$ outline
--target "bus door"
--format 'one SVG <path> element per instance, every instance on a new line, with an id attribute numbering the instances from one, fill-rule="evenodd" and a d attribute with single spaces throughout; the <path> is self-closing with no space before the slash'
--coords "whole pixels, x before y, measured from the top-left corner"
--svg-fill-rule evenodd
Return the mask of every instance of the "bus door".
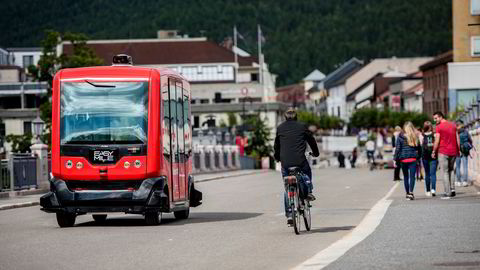
<path id="1" fill-rule="evenodd" d="M 185 145 L 184 114 L 183 91 L 182 83 L 178 82 L 176 84 L 176 106 L 177 110 L 176 115 L 177 137 L 177 157 L 176 161 L 178 170 L 179 196 L 179 200 L 186 200 L 186 179 L 187 181 L 185 164 L 186 162 Z"/>
<path id="2" fill-rule="evenodd" d="M 178 141 L 179 133 L 178 135 L 177 116 L 177 100 L 176 98 L 177 94 L 176 83 L 173 79 L 169 79 L 169 100 L 170 122 L 170 164 L 171 168 L 172 190 L 172 201 L 180 201 L 179 169 L 179 152 Z"/>

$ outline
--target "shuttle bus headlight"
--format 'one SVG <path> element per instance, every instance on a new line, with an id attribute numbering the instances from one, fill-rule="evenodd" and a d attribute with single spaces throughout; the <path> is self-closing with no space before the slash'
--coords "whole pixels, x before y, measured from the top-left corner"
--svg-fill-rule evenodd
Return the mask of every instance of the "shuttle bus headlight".
<path id="1" fill-rule="evenodd" d="M 141 163 L 140 160 L 136 160 L 134 164 L 134 165 L 136 168 L 140 168 L 141 167 Z"/>
<path id="2" fill-rule="evenodd" d="M 78 169 L 82 169 L 83 167 L 83 163 L 81 162 L 77 162 L 76 165 L 77 170 Z"/>
<path id="3" fill-rule="evenodd" d="M 67 169 L 71 169 L 73 166 L 73 162 L 70 160 L 69 159 L 66 163 L 66 165 L 65 165 Z"/>

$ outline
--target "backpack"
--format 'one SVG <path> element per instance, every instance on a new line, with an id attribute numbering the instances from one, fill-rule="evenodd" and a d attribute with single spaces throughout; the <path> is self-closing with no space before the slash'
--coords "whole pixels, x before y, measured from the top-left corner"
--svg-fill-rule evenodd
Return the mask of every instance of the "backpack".
<path id="1" fill-rule="evenodd" d="M 461 153 L 465 156 L 469 156 L 470 152 L 470 151 L 473 147 L 471 143 L 469 141 L 469 136 L 468 132 L 464 130 L 465 131 L 460 132 L 459 136 L 460 140 L 460 149 Z"/>
<path id="2" fill-rule="evenodd" d="M 425 154 L 423 155 L 430 157 L 433 151 L 434 143 L 434 137 L 433 132 L 432 134 L 424 135 L 423 140 L 422 147 Z"/>

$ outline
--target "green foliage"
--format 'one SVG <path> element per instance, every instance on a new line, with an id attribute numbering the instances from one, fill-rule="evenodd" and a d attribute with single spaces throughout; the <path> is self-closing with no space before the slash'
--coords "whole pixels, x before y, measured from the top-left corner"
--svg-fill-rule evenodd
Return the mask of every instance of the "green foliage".
<path id="1" fill-rule="evenodd" d="M 253 130 L 248 142 L 248 146 L 245 149 L 247 155 L 258 158 L 264 157 L 271 156 L 272 152 L 273 152 L 273 148 L 270 144 L 271 130 L 267 126 L 265 122 L 261 119 L 259 114 L 257 114 L 257 117 L 251 117 L 247 119 L 246 124 L 251 127 L 252 127 L 252 131 Z"/>
<path id="2" fill-rule="evenodd" d="M 227 113 L 228 117 L 228 126 L 231 127 L 237 126 L 238 122 L 237 124 L 237 117 L 235 113 L 233 112 L 229 112 Z"/>
<path id="3" fill-rule="evenodd" d="M 21 153 L 30 152 L 30 148 L 32 139 L 32 134 L 28 133 L 27 134 L 19 135 L 10 134 L 6 136 L 6 141 L 11 144 L 12 148 L 12 152 L 18 153 L 20 152 Z"/>
<path id="4" fill-rule="evenodd" d="M 95 56 L 94 52 L 86 46 L 87 37 L 83 34 L 73 33 L 68 32 L 64 34 L 50 30 L 45 30 L 45 36 L 42 42 L 43 50 L 43 54 L 40 59 L 37 67 L 31 65 L 28 69 L 29 74 L 36 80 L 41 81 L 47 81 L 49 86 L 48 92 L 51 96 L 53 77 L 57 71 L 63 68 L 72 68 L 77 67 L 101 65 L 103 60 Z M 42 136 L 42 141 L 50 146 L 51 146 L 51 125 L 52 105 L 50 100 L 48 99 L 39 107 L 41 119 L 45 122 L 45 128 L 47 131 Z M 56 51 L 56 46 L 64 41 L 70 41 L 73 45 L 73 53 L 68 56 L 64 54 L 57 56 Z"/>
<path id="5" fill-rule="evenodd" d="M 423 122 L 432 120 L 426 114 L 415 112 L 395 112 L 388 110 L 380 110 L 373 108 L 364 108 L 354 112 L 350 120 L 351 127 L 362 128 L 394 127 L 398 126 L 402 127 L 405 122 L 410 121 L 417 127 L 423 127 Z"/>
<path id="6" fill-rule="evenodd" d="M 299 111 L 301 110 L 297 111 L 297 117 L 299 121 L 304 123 L 308 125 L 312 125 L 318 127 L 316 128 L 325 129 L 338 129 L 343 127 L 344 123 L 344 121 L 337 117 L 333 116 L 324 115 L 318 116 L 310 112 L 306 111 Z"/>
<path id="7" fill-rule="evenodd" d="M 218 44 L 228 36 L 232 36 L 233 26 L 237 25 L 238 31 L 246 38 L 238 40 L 240 46 L 256 56 L 256 28 L 259 23 L 266 40 L 263 49 L 266 61 L 274 73 L 279 75 L 277 82 L 281 85 L 297 82 L 316 67 L 326 74 L 353 56 L 366 60 L 382 57 L 393 57 L 432 56 L 448 50 L 452 48 L 451 0 L 364 0 L 360 1 L 346 0 L 309 0 L 299 1 L 255 0 L 233 1 L 212 0 L 196 1 L 167 1 L 149 0 L 119 1 L 109 0 L 97 1 L 83 0 L 69 1 L 47 0 L 40 1 L 30 0 L 22 1 L 2 1 L 2 10 L 5 10 L 0 17 L 0 29 L 10 29 L 0 34 L 0 47 L 39 46 L 43 29 L 54 29 L 86 33 L 91 38 L 104 39 L 154 38 L 158 29 L 176 29 L 193 37 L 204 35 Z"/>

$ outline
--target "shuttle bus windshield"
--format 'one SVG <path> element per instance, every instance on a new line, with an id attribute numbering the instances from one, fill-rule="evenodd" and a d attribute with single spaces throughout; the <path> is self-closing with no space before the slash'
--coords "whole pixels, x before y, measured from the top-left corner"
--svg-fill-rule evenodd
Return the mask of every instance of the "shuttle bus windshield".
<path id="1" fill-rule="evenodd" d="M 61 113 L 60 130 L 61 144 L 147 144 L 148 110 L 148 82 L 93 82 L 85 81 L 83 82 L 63 82 L 61 86 L 61 94 L 60 99 Z"/>

